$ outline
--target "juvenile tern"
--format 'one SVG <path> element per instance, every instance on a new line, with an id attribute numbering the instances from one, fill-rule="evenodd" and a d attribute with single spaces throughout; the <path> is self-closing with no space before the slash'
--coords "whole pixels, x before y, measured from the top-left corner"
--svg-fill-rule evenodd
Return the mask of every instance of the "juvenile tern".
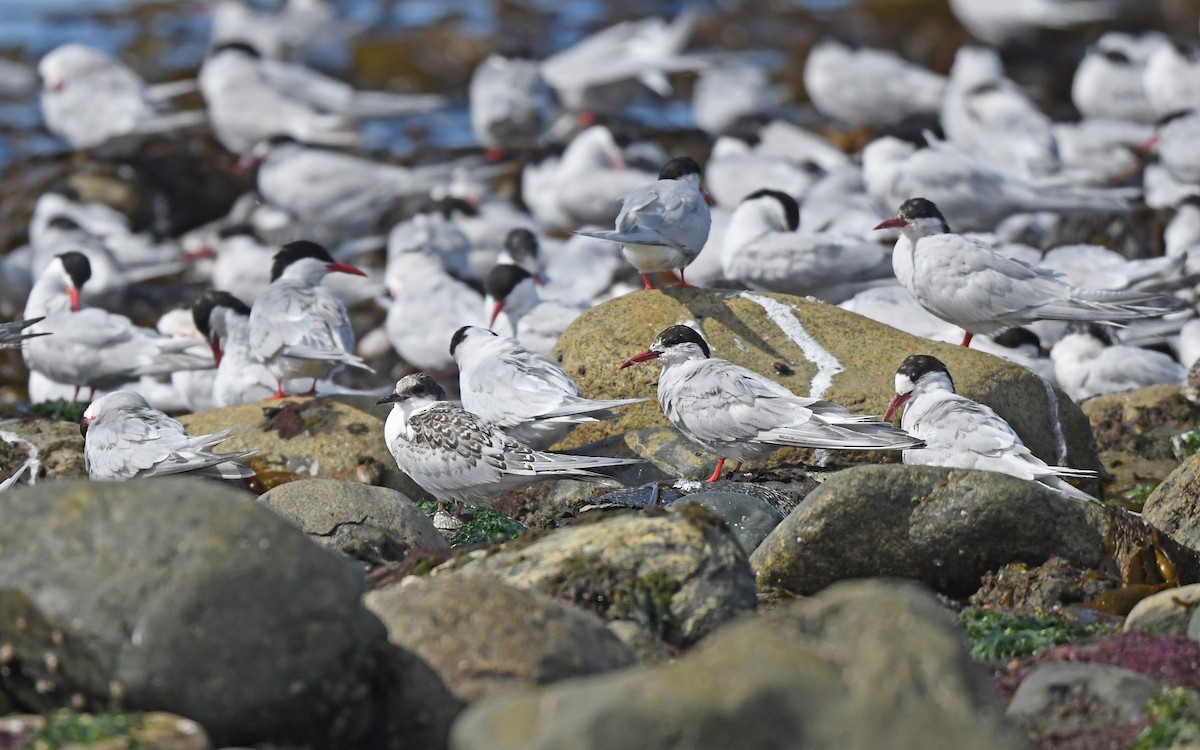
<path id="1" fill-rule="evenodd" d="M 159 410 L 152 408 L 140 394 L 128 390 L 117 390 L 93 401 L 84 412 L 80 428 L 85 440 L 84 457 L 89 476 L 92 480 L 122 480 L 187 473 L 225 479 L 246 479 L 254 476 L 254 471 L 237 461 L 258 451 L 218 453 L 212 449 L 229 435 L 229 430 L 209 435 L 190 437 L 182 425 Z"/>
<path id="2" fill-rule="evenodd" d="M 455 333 L 449 348 L 459 368 L 459 385 L 463 408 L 497 425 L 512 437 L 538 450 L 546 449 L 563 438 L 576 425 L 615 417 L 614 408 L 644 401 L 644 398 L 604 400 L 594 400 L 583 397 L 578 386 L 552 358 L 528 349 L 515 339 L 499 335 L 477 326 L 464 326 Z"/>
<path id="3" fill-rule="evenodd" d="M 354 352 L 355 338 L 345 306 L 333 293 L 320 285 L 326 274 L 336 272 L 365 276 L 364 272 L 352 266 L 335 261 L 322 246 L 306 240 L 288 243 L 274 257 L 271 285 L 254 301 L 249 320 L 249 342 L 252 353 L 276 378 L 277 388 L 274 398 L 284 398 L 284 381 L 296 378 L 312 378 L 313 384 L 307 395 L 315 395 L 317 381 L 342 363 L 373 372 Z"/>
<path id="4" fill-rule="evenodd" d="M 580 234 L 621 243 L 623 256 L 641 273 L 646 289 L 655 289 L 647 274 L 679 270 L 682 286 L 688 286 L 683 269 L 698 256 L 706 243 L 711 223 L 710 199 L 700 186 L 701 168 L 690 156 L 672 158 L 661 168 L 658 180 L 624 195 L 614 230 L 579 230 Z"/>
<path id="5" fill-rule="evenodd" d="M 1060 273 L 1000 255 L 984 243 L 952 233 L 936 205 L 922 197 L 905 200 L 895 217 L 879 224 L 874 229 L 899 229 L 902 235 L 893 251 L 893 270 L 898 281 L 924 307 L 938 317 L 966 330 L 962 345 L 969 346 L 974 333 L 990 334 L 1037 320 L 1130 320 L 1164 314 L 1179 307 L 1161 294 L 1124 291 L 1079 289 L 1063 281 Z"/>
<path id="6" fill-rule="evenodd" d="M 608 478 L 589 469 L 641 463 L 640 459 L 569 455 L 538 451 L 510 436 L 492 422 L 445 401 L 445 391 L 430 375 L 418 373 L 400 379 L 392 392 L 379 399 L 378 404 L 393 404 L 385 424 L 385 440 L 400 469 L 435 497 L 440 504 L 483 501 L 534 481 L 566 478 L 600 482 Z"/>
<path id="7" fill-rule="evenodd" d="M 910 355 L 900 366 L 895 377 L 895 394 L 883 419 L 890 420 L 897 410 L 903 408 L 901 427 L 908 433 L 924 441 L 925 446 L 904 450 L 903 463 L 913 465 L 927 465 L 998 472 L 1041 483 L 1069 497 L 1092 502 L 1100 501 L 1064 481 L 1062 477 L 1093 477 L 1096 472 L 1048 465 L 1029 450 L 1009 424 L 989 407 L 956 393 L 949 371 L 942 362 L 929 355 Z"/>
<path id="8" fill-rule="evenodd" d="M 719 457 L 716 468 L 707 481 L 718 481 L 726 459 L 741 463 L 760 459 L 782 446 L 854 450 L 896 450 L 922 446 L 922 441 L 870 416 L 856 415 L 829 401 L 801 397 L 768 378 L 726 360 L 709 357 L 710 349 L 700 334 L 688 326 L 674 325 L 662 331 L 647 350 L 628 359 L 620 369 L 658 358 L 662 365 L 657 388 L 658 401 L 666 417 L 685 438 Z"/>

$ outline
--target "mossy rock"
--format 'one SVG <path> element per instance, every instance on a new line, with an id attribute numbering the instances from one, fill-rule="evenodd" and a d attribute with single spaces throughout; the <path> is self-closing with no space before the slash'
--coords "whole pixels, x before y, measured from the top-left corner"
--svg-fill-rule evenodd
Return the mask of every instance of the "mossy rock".
<path id="1" fill-rule="evenodd" d="M 0 440 L 0 480 L 7 478 L 24 463 L 30 454 L 29 446 L 20 441 L 24 441 L 36 447 L 39 466 L 37 479 L 77 478 L 87 474 L 84 462 L 84 443 L 78 424 L 46 418 L 26 417 L 4 424 L 3 431 L 19 437 L 17 441 Z"/>
<path id="2" fill-rule="evenodd" d="M 991 406 L 1011 424 L 1034 453 L 1048 462 L 1095 470 L 1101 467 L 1087 418 L 1067 396 L 1022 367 L 980 351 L 922 339 L 820 301 L 779 294 L 730 292 L 726 290 L 670 288 L 632 293 L 597 305 L 576 319 L 560 339 L 553 353 L 587 396 L 594 398 L 652 397 L 648 401 L 623 408 L 623 418 L 580 426 L 564 445 L 574 447 L 614 435 L 668 425 L 654 397 L 660 368 L 652 362 L 618 371 L 621 362 L 647 348 L 661 329 L 685 321 L 697 322 L 714 355 L 759 372 L 805 397 L 811 394 L 814 384 L 828 383 L 823 396 L 861 414 L 882 414 L 893 394 L 895 371 L 904 358 L 915 353 L 929 353 L 947 363 L 960 393 Z M 832 458 L 835 462 L 898 461 L 899 452 L 840 453 Z M 815 460 L 811 450 L 779 450 L 764 465 L 768 467 Z M 820 370 L 789 332 L 802 339 L 813 357 L 826 365 Z M 814 352 L 819 348 L 833 358 L 823 360 Z"/>
<path id="3" fill-rule="evenodd" d="M 361 399 L 336 397 L 318 398 L 295 397 L 277 401 L 249 403 L 182 416 L 180 420 L 192 435 L 214 433 L 228 428 L 232 434 L 218 447 L 225 451 L 254 450 L 259 452 L 243 460 L 255 471 L 263 487 L 267 489 L 289 481 L 317 477 L 356 481 L 396 489 L 414 500 L 427 498 L 428 494 L 398 469 L 385 443 L 383 432 L 387 409 L 366 410 Z"/>

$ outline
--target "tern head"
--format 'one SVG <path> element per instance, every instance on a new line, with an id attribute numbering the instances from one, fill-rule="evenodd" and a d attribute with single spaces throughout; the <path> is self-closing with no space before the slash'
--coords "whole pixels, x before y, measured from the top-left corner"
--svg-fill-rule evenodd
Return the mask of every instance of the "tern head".
<path id="1" fill-rule="evenodd" d="M 109 393 L 93 401 L 84 412 L 80 425 L 80 432 L 85 438 L 89 427 L 103 414 L 118 410 L 122 410 L 135 412 L 144 409 L 151 409 L 146 399 L 136 392 L 128 390 L 118 390 Z"/>
<path id="2" fill-rule="evenodd" d="M 884 415 L 884 421 L 890 421 L 893 414 L 909 400 L 917 387 L 929 383 L 935 383 L 954 393 L 954 386 L 948 370 L 944 363 L 934 357 L 927 355 L 910 355 L 901 364 L 895 376 L 895 393 Z"/>
<path id="3" fill-rule="evenodd" d="M 1041 339 L 1031 329 L 1021 326 L 1017 326 L 992 336 L 993 343 L 1033 357 L 1044 356 L 1046 352 L 1042 347 Z"/>
<path id="4" fill-rule="evenodd" d="M 338 272 L 361 276 L 367 276 L 364 272 L 353 266 L 334 260 L 325 248 L 314 242 L 302 240 L 289 243 L 275 254 L 272 268 L 271 281 L 273 282 L 283 277 L 291 279 L 303 280 L 315 286 L 327 273 Z"/>
<path id="5" fill-rule="evenodd" d="M 377 401 L 377 406 L 389 403 L 406 406 L 410 409 L 438 401 L 445 401 L 445 391 L 435 379 L 426 373 L 415 373 L 400 379 L 392 392 L 384 396 Z"/>
<path id="6" fill-rule="evenodd" d="M 218 326 L 219 311 L 228 310 L 238 315 L 248 317 L 251 311 L 249 307 L 239 299 L 226 292 L 218 290 L 207 290 L 192 307 L 192 317 L 196 327 L 203 337 L 210 342 L 215 363 L 220 364 L 222 356 L 220 324 Z"/>
<path id="7" fill-rule="evenodd" d="M 477 326 L 472 326 L 468 325 L 460 327 L 452 336 L 449 349 L 450 356 L 455 356 L 458 349 L 468 338 L 478 338 L 482 337 L 491 338 L 498 338 L 498 334 L 490 330 Z"/>
<path id="8" fill-rule="evenodd" d="M 664 364 L 672 364 L 693 359 L 707 359 L 710 355 L 709 347 L 701 335 L 694 329 L 685 325 L 674 325 L 662 331 L 647 350 L 635 355 L 624 362 L 619 369 L 623 369 L 639 363 L 661 358 Z"/>
<path id="9" fill-rule="evenodd" d="M 778 205 L 775 225 L 779 227 L 786 227 L 786 231 L 796 231 L 799 225 L 799 206 L 792 196 L 777 190 L 763 189 L 755 192 L 743 199 L 742 204 L 761 199 L 764 204 L 770 202 Z"/>
<path id="10" fill-rule="evenodd" d="M 503 246 L 513 260 L 519 264 L 536 261 L 539 255 L 539 244 L 536 235 L 528 229 L 523 227 L 519 227 L 511 230 L 504 239 Z"/>
<path id="11" fill-rule="evenodd" d="M 507 310 L 515 328 L 518 319 L 539 303 L 534 277 L 525 269 L 515 264 L 498 264 L 492 268 L 484 282 L 484 291 L 494 301 L 488 328 L 493 328 L 501 310 Z"/>
<path id="12" fill-rule="evenodd" d="M 248 151 L 241 156 L 233 167 L 234 174 L 243 174 L 258 165 L 275 149 L 286 144 L 300 144 L 293 136 L 279 134 L 272 136 L 257 143 Z"/>
<path id="13" fill-rule="evenodd" d="M 91 277 L 91 263 L 85 254 L 75 251 L 70 251 L 57 256 L 57 261 L 61 267 L 64 280 L 70 299 L 72 311 L 78 311 L 80 307 L 80 291 L 82 287 Z"/>
<path id="14" fill-rule="evenodd" d="M 912 240 L 930 235 L 947 233 L 949 229 L 948 224 L 934 203 L 924 198 L 913 198 L 904 202 L 900 207 L 895 217 L 882 222 L 873 228 L 876 230 L 894 228 L 899 229 Z"/>
<path id="15" fill-rule="evenodd" d="M 681 180 L 692 184 L 702 195 L 708 205 L 713 205 L 714 202 L 707 192 L 700 187 L 702 171 L 698 163 L 692 158 L 688 156 L 681 156 L 673 158 L 665 163 L 660 170 L 658 180 Z"/>

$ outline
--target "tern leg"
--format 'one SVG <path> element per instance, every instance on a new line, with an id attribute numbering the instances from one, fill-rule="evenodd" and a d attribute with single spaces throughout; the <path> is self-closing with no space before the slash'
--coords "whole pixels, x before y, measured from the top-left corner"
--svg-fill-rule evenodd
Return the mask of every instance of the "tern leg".
<path id="1" fill-rule="evenodd" d="M 973 337 L 973 333 L 969 332 L 966 332 L 962 341 L 961 346 L 969 348 L 971 341 Z"/>
<path id="2" fill-rule="evenodd" d="M 77 403 L 80 390 L 81 390 L 81 386 L 75 386 L 73 396 L 71 402 L 72 404 Z"/>
<path id="3" fill-rule="evenodd" d="M 713 474 L 705 481 L 710 483 L 718 481 L 721 476 L 721 472 L 725 461 L 725 457 L 719 457 L 719 459 Z"/>
<path id="4" fill-rule="evenodd" d="M 282 389 L 282 381 L 277 381 L 277 392 L 273 395 L 266 398 L 265 400 L 280 400 L 286 397 Z"/>
<path id="5" fill-rule="evenodd" d="M 680 277 L 681 281 L 680 286 L 682 288 L 697 288 L 692 285 L 687 283 L 684 275 L 684 270 L 682 267 L 680 270 Z"/>
<path id="6" fill-rule="evenodd" d="M 317 378 L 314 378 L 312 385 L 309 391 L 303 394 L 309 396 L 316 396 L 317 392 Z"/>
<path id="7" fill-rule="evenodd" d="M 644 290 L 652 290 L 656 288 L 651 281 L 647 273 L 641 273 L 644 283 Z"/>

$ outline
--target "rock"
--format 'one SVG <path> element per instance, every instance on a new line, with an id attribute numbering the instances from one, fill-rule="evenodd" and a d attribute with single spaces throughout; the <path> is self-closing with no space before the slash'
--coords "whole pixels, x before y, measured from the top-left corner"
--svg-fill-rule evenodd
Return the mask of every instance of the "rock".
<path id="1" fill-rule="evenodd" d="M 1181 636 L 1188 635 L 1189 624 L 1200 605 L 1200 583 L 1186 586 L 1172 588 L 1153 594 L 1140 601 L 1128 614 L 1124 626 L 1125 631 L 1140 631 L 1153 634 Z"/>
<path id="2" fill-rule="evenodd" d="M 745 554 L 749 555 L 758 545 L 783 519 L 783 514 L 762 499 L 731 491 L 691 493 L 676 502 L 683 505 L 695 504 L 710 510 L 726 522 Z"/>
<path id="3" fill-rule="evenodd" d="M 1140 487 L 1153 487 L 1162 481 L 1178 467 L 1181 461 L 1176 445 L 1181 435 L 1193 430 L 1200 421 L 1200 407 L 1189 398 L 1185 387 L 1170 385 L 1157 385 L 1130 391 L 1094 397 L 1083 402 L 1081 407 L 1091 423 L 1102 463 L 1115 479 L 1107 488 L 1109 495 L 1119 497 Z"/>
<path id="4" fill-rule="evenodd" d="M 837 307 L 808 299 L 769 293 L 738 293 L 725 290 L 668 288 L 627 294 L 595 306 L 576 319 L 559 340 L 554 352 L 587 396 L 594 398 L 623 398 L 655 395 L 659 367 L 652 363 L 617 371 L 627 357 L 645 349 L 661 330 L 682 320 L 697 320 L 714 354 L 763 374 L 807 397 L 816 383 L 826 397 L 860 414 L 882 414 L 892 395 L 895 370 L 906 356 L 920 352 L 932 354 L 947 364 L 962 394 L 988 404 L 1011 423 L 1033 452 L 1049 462 L 1091 469 L 1100 469 L 1089 425 L 1077 406 L 1059 390 L 1050 388 L 1026 369 L 978 351 L 916 338 Z M 577 427 L 567 442 L 577 446 L 604 437 L 669 426 L 655 399 L 623 408 L 623 418 Z M 764 463 L 767 467 L 814 461 L 813 451 L 780 451 Z M 833 462 L 898 460 L 898 452 L 852 453 L 836 452 Z M 639 437 L 639 454 L 664 464 L 677 460 L 647 437 Z M 687 470 L 690 478 L 703 479 L 692 462 L 665 465 L 668 471 Z M 807 334 L 808 356 L 791 334 Z"/>
<path id="5" fill-rule="evenodd" d="M 402 560 L 410 548 L 448 548 L 446 540 L 420 508 L 400 492 L 383 487 L 374 487 L 355 482 L 332 479 L 307 479 L 282 484 L 259 497 L 259 502 L 294 522 L 317 543 L 371 564 Z"/>
<path id="6" fill-rule="evenodd" d="M 1020 684 L 1007 709 L 1008 716 L 1022 719 L 1024 724 L 1038 734 L 1037 727 L 1064 732 L 1064 718 L 1073 724 L 1086 723 L 1098 729 L 1110 729 L 1114 723 L 1131 724 L 1143 718 L 1145 704 L 1159 688 L 1160 682 L 1146 675 L 1123 667 L 1092 663 L 1054 662 L 1037 667 Z"/>
<path id="7" fill-rule="evenodd" d="M 364 604 L 384 622 L 391 642 L 415 654 L 434 668 L 458 698 L 468 703 L 520 687 L 548 683 L 566 678 L 598 673 L 634 664 L 634 656 L 598 617 L 579 608 L 544 595 L 506 585 L 497 579 L 445 575 L 432 578 L 412 577 L 369 593 Z"/>
<path id="8" fill-rule="evenodd" d="M 0 747 L 25 747 L 28 741 L 37 737 L 32 747 L 51 747 L 44 737 L 73 738 L 52 747 L 80 750 L 85 747 L 91 750 L 124 750 L 129 747 L 144 750 L 208 750 L 211 746 L 204 730 L 194 721 L 167 712 L 85 714 L 64 710 L 47 716 L 33 715 L 6 716 L 0 723 Z"/>
<path id="9" fill-rule="evenodd" d="M 75 478 L 87 476 L 83 454 L 84 442 L 77 423 L 42 418 L 27 417 L 7 422 L 0 429 L 0 481 L 9 477 L 23 464 L 33 458 L 37 463 L 37 479 Z"/>
<path id="10" fill-rule="evenodd" d="M 624 515 L 559 529 L 528 542 L 520 540 L 462 564 L 448 566 L 466 575 L 494 575 L 509 584 L 567 599 L 590 609 L 605 618 L 631 620 L 646 627 L 674 645 L 690 644 L 725 622 L 756 605 L 753 575 L 743 553 L 725 523 L 702 508 L 686 507 L 677 512 L 655 515 Z"/>
<path id="11" fill-rule="evenodd" d="M 221 449 L 229 451 L 258 449 L 258 453 L 243 461 L 256 471 L 259 480 L 266 489 L 295 479 L 321 477 L 353 481 L 389 487 L 415 499 L 429 499 L 429 495 L 398 469 L 384 441 L 383 428 L 386 412 L 383 408 L 366 411 L 361 399 L 339 397 L 317 398 L 298 397 L 267 403 L 250 403 L 181 416 L 180 420 L 191 434 L 213 433 L 230 428 L 231 436 L 221 444 Z"/>
<path id="12" fill-rule="evenodd" d="M 1154 535 L 1135 516 L 1119 510 L 1069 499 L 1039 484 L 1002 474 L 921 466 L 858 466 L 833 474 L 765 539 L 750 557 L 760 588 L 779 588 L 796 594 L 811 595 L 840 579 L 894 575 L 919 580 L 952 597 L 967 597 L 979 587 L 981 574 L 1010 563 L 1040 564 L 1055 554 L 1074 566 L 1094 568 L 1115 562 L 1127 581 L 1134 577 L 1127 571 L 1144 560 L 1142 554 Z M 1169 553 L 1181 580 L 1200 580 L 1200 559 L 1174 544 Z M 1171 542 L 1158 534 L 1159 546 Z M 1153 573 L 1138 567 L 1139 577 Z"/>
<path id="13" fill-rule="evenodd" d="M 794 602 L 743 619 L 719 631 L 677 661 L 653 669 L 627 670 L 486 700 L 467 709 L 452 730 L 451 747 L 455 750 L 540 750 L 565 746 L 581 750 L 620 747 L 656 749 L 822 747 L 949 747 L 994 750 L 1026 747 L 1005 722 L 985 669 L 970 660 L 959 632 L 932 596 L 912 584 L 890 581 L 840 583 L 810 600 Z"/>
<path id="14" fill-rule="evenodd" d="M 0 692 L 12 696 L 21 710 L 41 713 L 66 704 L 78 709 L 167 710 L 199 722 L 217 743 L 295 742 L 356 746 L 377 720 L 372 689 L 379 649 L 389 648 L 382 625 L 359 604 L 365 581 L 350 563 L 311 542 L 291 524 L 255 502 L 250 495 L 214 482 L 177 478 L 118 483 L 59 482 L 11 491 L 0 497 L 0 627 L 11 655 L 0 677 Z"/>
<path id="15" fill-rule="evenodd" d="M 1107 593 L 1118 587 L 1121 583 L 1109 577 L 1097 575 L 1094 569 L 1072 565 L 1061 557 L 1052 556 L 1043 564 L 1034 566 L 1018 563 L 1009 564 L 984 574 L 981 579 L 981 586 L 969 599 L 970 604 L 983 607 L 987 606 L 1036 611 L 1051 611 L 1064 606 L 1080 605 L 1086 607 L 1094 604 Z"/>
<path id="16" fill-rule="evenodd" d="M 1171 535 L 1184 545 L 1194 550 L 1200 550 L 1200 453 L 1188 458 L 1160 483 L 1145 501 L 1142 512 L 1146 520 Z"/>

